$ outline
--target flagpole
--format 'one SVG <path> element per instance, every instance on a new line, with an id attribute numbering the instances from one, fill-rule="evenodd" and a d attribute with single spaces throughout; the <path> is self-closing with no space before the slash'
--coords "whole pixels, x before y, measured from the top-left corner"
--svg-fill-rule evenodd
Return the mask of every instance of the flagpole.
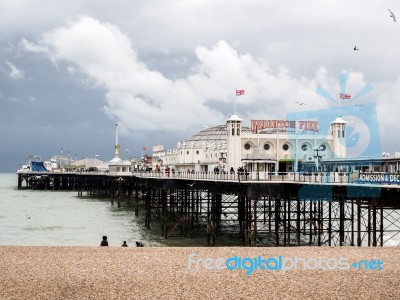
<path id="1" fill-rule="evenodd" d="M 235 88 L 236 97 L 242 95 L 244 95 L 245 91 L 246 90 L 238 90 Z M 236 100 L 235 98 L 234 105 L 234 113 L 236 116 Z"/>
<path id="2" fill-rule="evenodd" d="M 237 94 L 234 101 L 234 115 L 236 115 L 236 100 L 237 102 L 236 98 L 237 100 Z M 237 90 L 237 89 L 235 86 L 235 94 Z"/>

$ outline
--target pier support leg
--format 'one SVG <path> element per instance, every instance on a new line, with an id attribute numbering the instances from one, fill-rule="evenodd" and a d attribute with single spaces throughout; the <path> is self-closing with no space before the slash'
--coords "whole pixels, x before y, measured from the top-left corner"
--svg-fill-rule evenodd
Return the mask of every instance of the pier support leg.
<path id="1" fill-rule="evenodd" d="M 150 225 L 151 209 L 151 204 L 152 190 L 149 188 L 145 196 L 145 227 L 149 229 L 150 229 Z"/>
<path id="2" fill-rule="evenodd" d="M 138 188 L 135 189 L 134 204 L 135 216 L 139 216 L 139 192 Z"/>
<path id="3" fill-rule="evenodd" d="M 296 202 L 297 200 L 296 207 L 297 205 L 296 212 L 296 229 L 297 245 L 300 246 L 301 242 L 301 230 L 300 225 L 301 227 L 301 222 L 300 217 L 301 219 L 301 215 L 300 208 L 301 210 L 300 200 L 298 196 L 297 195 Z"/>
<path id="4" fill-rule="evenodd" d="M 208 192 L 207 207 L 207 242 L 209 246 L 214 246 L 215 244 L 215 199 L 214 195 L 210 196 L 210 192 Z"/>
<path id="5" fill-rule="evenodd" d="M 162 214 L 162 233 L 163 237 L 167 239 L 168 237 L 168 226 L 167 228 L 168 222 L 168 217 L 167 198 L 167 192 L 164 190 L 162 190 L 161 195 Z"/>
<path id="6" fill-rule="evenodd" d="M 361 234 L 361 209 L 360 200 L 357 200 L 357 246 L 360 247 L 361 247 L 362 243 Z"/>

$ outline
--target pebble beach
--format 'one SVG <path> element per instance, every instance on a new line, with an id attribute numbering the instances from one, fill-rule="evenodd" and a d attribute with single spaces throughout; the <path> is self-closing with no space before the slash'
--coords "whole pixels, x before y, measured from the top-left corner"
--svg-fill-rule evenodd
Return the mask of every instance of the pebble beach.
<path id="1" fill-rule="evenodd" d="M 400 299 L 400 248 L 312 247 L 301 247 L 279 248 L 271 247 L 259 248 L 237 247 L 60 247 L 0 246 L 0 299 Z M 348 258 L 349 262 L 364 260 L 378 260 L 382 262 L 381 269 L 367 269 L 332 270 L 324 269 L 306 270 L 300 267 L 296 270 L 276 271 L 256 269 L 248 276 L 245 270 L 212 269 L 208 271 L 202 263 L 192 263 L 189 269 L 188 258 L 191 254 L 193 259 L 206 258 L 212 259 L 234 257 L 290 257 L 331 259 Z"/>

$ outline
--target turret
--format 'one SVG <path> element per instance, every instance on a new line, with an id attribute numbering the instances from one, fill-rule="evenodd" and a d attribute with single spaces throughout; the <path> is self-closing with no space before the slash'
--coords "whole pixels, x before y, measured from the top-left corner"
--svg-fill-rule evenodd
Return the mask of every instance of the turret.
<path id="1" fill-rule="evenodd" d="M 349 123 L 340 117 L 338 117 L 332 122 L 331 123 L 331 134 L 333 138 L 333 147 L 334 157 L 339 157 L 341 158 L 346 157 L 346 124 Z"/>
<path id="2" fill-rule="evenodd" d="M 118 125 L 117 123 L 115 124 L 116 130 L 116 136 L 115 151 L 115 158 L 120 158 L 120 146 L 118 142 Z"/>
<path id="3" fill-rule="evenodd" d="M 232 166 L 235 170 L 241 166 L 241 133 L 242 119 L 235 115 L 231 115 L 226 121 L 227 133 L 227 166 L 229 170 Z"/>

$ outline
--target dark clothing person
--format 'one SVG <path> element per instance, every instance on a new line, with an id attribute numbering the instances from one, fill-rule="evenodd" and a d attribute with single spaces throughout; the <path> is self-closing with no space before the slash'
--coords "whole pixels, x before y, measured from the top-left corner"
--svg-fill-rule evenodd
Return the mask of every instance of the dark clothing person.
<path id="1" fill-rule="evenodd" d="M 100 244 L 100 246 L 108 246 L 107 236 L 103 236 L 103 238 Z"/>
<path id="2" fill-rule="evenodd" d="M 127 243 L 125 242 L 127 241 L 123 241 L 123 245 L 122 243 L 121 247 L 128 247 Z"/>
<path id="3" fill-rule="evenodd" d="M 136 246 L 139 247 L 144 247 L 144 245 L 140 242 L 136 241 Z"/>

